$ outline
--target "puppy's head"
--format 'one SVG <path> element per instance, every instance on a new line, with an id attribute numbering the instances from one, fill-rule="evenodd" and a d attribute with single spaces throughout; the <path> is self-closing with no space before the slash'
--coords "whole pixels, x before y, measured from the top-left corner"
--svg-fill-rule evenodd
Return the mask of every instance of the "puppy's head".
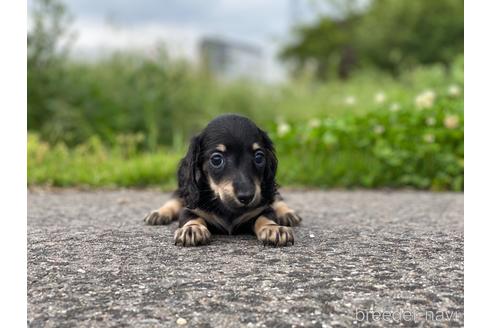
<path id="1" fill-rule="evenodd" d="M 276 188 L 275 177 L 277 162 L 272 142 L 266 133 L 260 129 L 249 119 L 236 115 L 224 115 L 216 118 L 197 136 L 192 139 L 187 155 L 181 162 L 179 172 L 180 189 L 184 189 L 184 195 L 187 205 L 191 207 L 197 207 L 201 205 L 200 197 L 210 192 L 226 208 L 230 211 L 239 211 L 255 207 L 261 204 L 267 204 L 272 202 Z"/>

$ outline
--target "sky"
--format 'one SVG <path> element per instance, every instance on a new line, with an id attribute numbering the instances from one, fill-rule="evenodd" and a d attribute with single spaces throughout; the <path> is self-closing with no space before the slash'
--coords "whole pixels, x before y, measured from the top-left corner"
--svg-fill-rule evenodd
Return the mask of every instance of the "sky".
<path id="1" fill-rule="evenodd" d="M 257 0 L 138 0 L 63 0 L 74 19 L 72 26 L 77 35 L 73 47 L 73 55 L 80 57 L 93 57 L 109 53 L 115 50 L 131 48 L 151 52 L 158 42 L 164 43 L 172 56 L 183 56 L 193 61 L 197 59 L 199 40 L 204 36 L 211 36 L 251 44 L 261 48 L 265 68 L 264 77 L 268 80 L 282 80 L 285 75 L 285 68 L 278 60 L 276 55 L 280 46 L 289 40 L 289 32 L 294 22 L 307 22 L 316 16 L 312 1 L 304 0 L 273 0 L 269 1 Z"/>

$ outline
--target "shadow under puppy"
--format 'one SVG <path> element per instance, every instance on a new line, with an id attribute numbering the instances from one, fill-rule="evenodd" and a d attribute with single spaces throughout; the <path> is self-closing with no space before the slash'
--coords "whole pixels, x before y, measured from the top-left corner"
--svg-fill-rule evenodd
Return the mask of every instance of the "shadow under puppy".
<path id="1" fill-rule="evenodd" d="M 266 133 L 259 128 L 250 120 L 241 116 L 229 114 L 220 116 L 211 121 L 203 131 L 192 139 L 186 156 L 181 160 L 178 171 L 178 188 L 173 194 L 172 198 L 159 209 L 148 214 L 144 220 L 147 224 L 154 225 L 168 224 L 174 220 L 179 220 L 179 227 L 174 234 L 175 244 L 186 246 L 196 246 L 209 243 L 211 233 L 228 234 L 254 232 L 259 240 L 266 244 L 280 246 L 294 244 L 294 236 L 291 227 L 300 224 L 301 218 L 282 199 L 277 190 L 275 179 L 277 164 L 273 143 Z"/>

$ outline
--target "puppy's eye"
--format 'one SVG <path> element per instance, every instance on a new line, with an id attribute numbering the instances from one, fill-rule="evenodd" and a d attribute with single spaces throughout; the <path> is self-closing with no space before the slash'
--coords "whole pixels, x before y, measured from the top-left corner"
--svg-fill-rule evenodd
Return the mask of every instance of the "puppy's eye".
<path id="1" fill-rule="evenodd" d="M 224 162 L 224 158 L 222 154 L 218 153 L 213 153 L 210 159 L 210 161 L 211 165 L 216 168 L 223 166 Z"/>
<path id="2" fill-rule="evenodd" d="M 263 152 L 261 151 L 257 151 L 255 154 L 255 163 L 258 165 L 263 165 L 265 161 L 265 156 Z"/>

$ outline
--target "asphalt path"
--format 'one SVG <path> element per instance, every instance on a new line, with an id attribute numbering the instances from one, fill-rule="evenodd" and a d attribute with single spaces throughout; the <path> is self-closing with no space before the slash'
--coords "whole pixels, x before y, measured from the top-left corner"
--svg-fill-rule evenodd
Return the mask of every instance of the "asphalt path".
<path id="1" fill-rule="evenodd" d="M 294 228 L 295 246 L 281 248 L 265 247 L 252 236 L 214 236 L 210 245 L 196 248 L 175 246 L 172 239 L 177 223 L 166 226 L 146 226 L 142 220 L 146 212 L 159 207 L 170 195 L 153 191 L 65 191 L 30 191 L 28 195 L 28 307 L 27 311 L 28 325 L 34 327 L 311 327 L 454 326 L 463 326 L 464 297 L 463 246 L 463 193 L 448 193 L 361 191 L 291 191 L 282 193 L 290 206 L 298 210 L 304 219 L 301 226 Z"/>

